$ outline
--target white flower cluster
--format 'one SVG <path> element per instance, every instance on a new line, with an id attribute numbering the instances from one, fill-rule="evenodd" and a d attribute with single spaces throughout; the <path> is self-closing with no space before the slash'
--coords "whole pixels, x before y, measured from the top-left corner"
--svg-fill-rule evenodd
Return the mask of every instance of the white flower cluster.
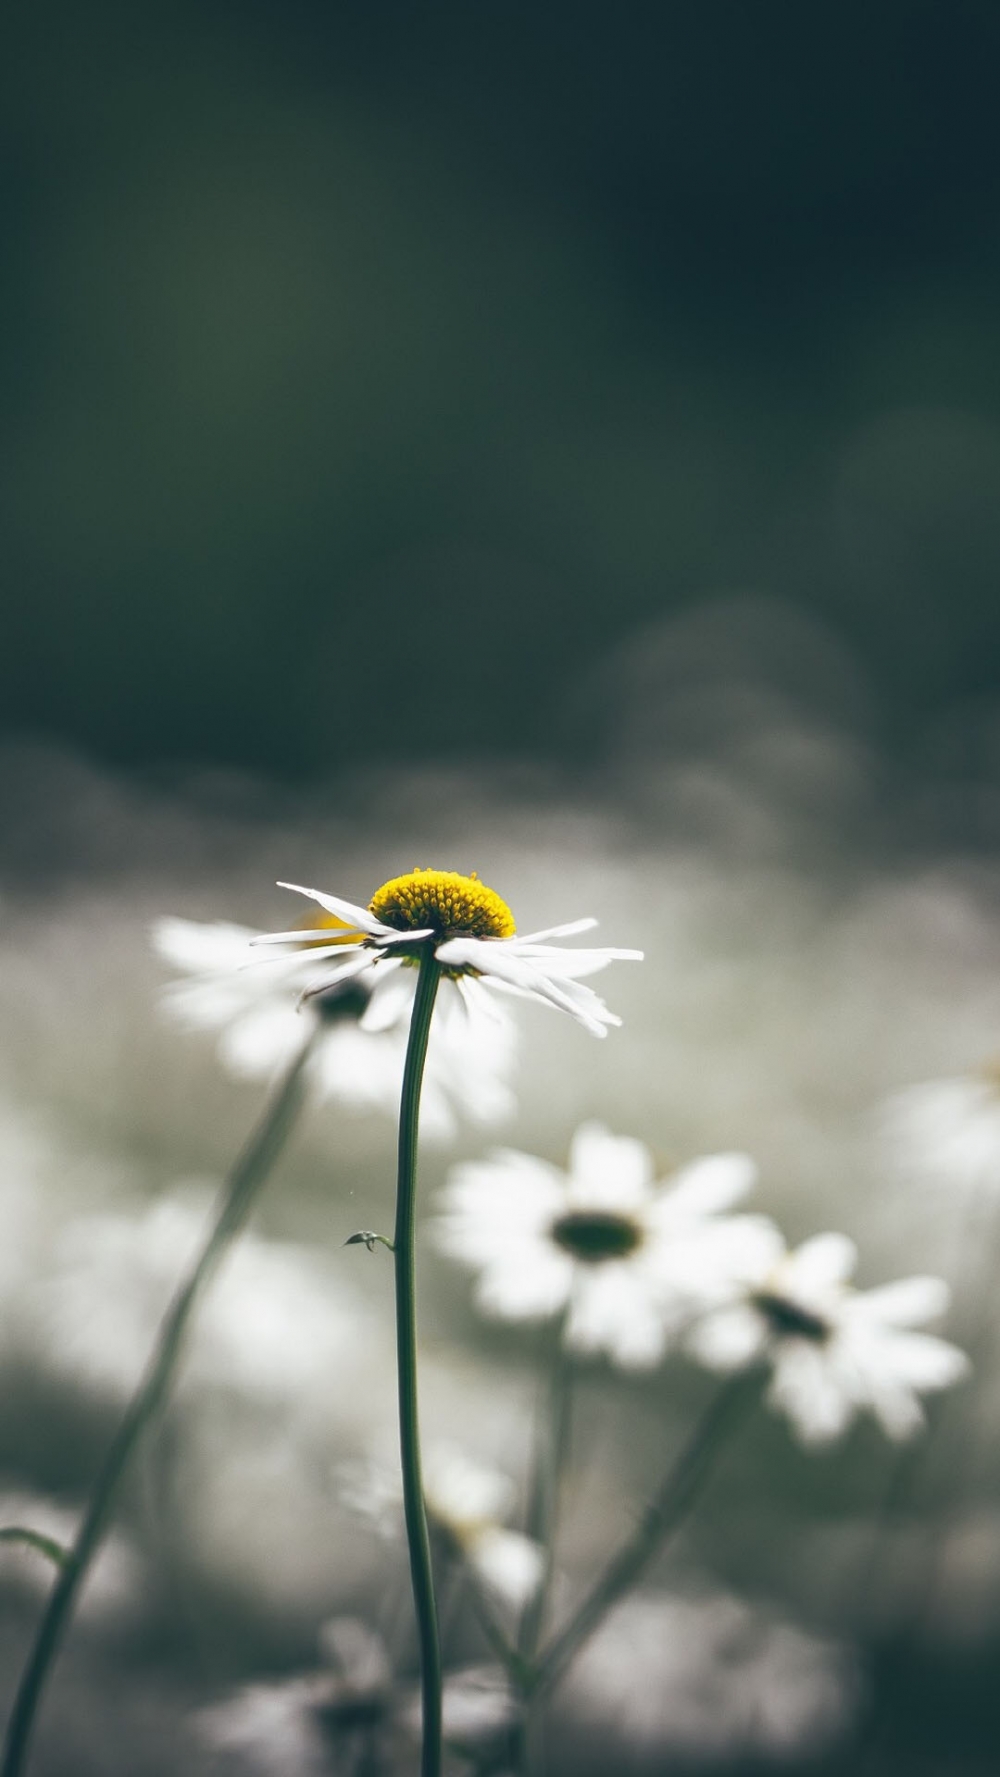
<path id="1" fill-rule="evenodd" d="M 820 1446 L 840 1436 L 862 1408 L 872 1412 L 890 1438 L 904 1440 L 924 1423 L 920 1395 L 956 1383 L 969 1367 L 963 1353 L 936 1336 L 912 1330 L 946 1311 L 948 1288 L 939 1278 L 915 1277 L 876 1290 L 858 1291 L 849 1282 L 858 1258 L 853 1243 L 840 1234 L 823 1234 L 789 1253 L 776 1226 L 763 1216 L 725 1214 L 752 1188 L 756 1169 L 745 1154 L 705 1156 L 659 1181 L 645 1145 L 591 1122 L 580 1127 L 573 1139 L 567 1173 L 531 1155 L 502 1149 L 483 1161 L 456 1167 L 442 1193 L 432 1235 L 441 1251 L 474 1270 L 476 1303 L 488 1315 L 512 1321 L 561 1316 L 564 1343 L 571 1352 L 601 1354 L 626 1369 L 650 1368 L 677 1346 L 710 1368 L 729 1372 L 763 1361 L 771 1368 L 768 1403 L 785 1413 L 802 1442 Z"/>

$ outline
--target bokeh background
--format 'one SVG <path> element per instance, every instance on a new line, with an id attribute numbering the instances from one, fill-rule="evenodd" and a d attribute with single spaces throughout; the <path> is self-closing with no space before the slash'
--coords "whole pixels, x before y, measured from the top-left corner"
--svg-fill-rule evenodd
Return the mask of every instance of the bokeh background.
<path id="1" fill-rule="evenodd" d="M 649 7 L 182 4 L 140 9 L 100 2 L 24 9 L 4 26 L 3 89 L 0 750 L 4 1400 L 0 1460 L 9 1511 L 71 1525 L 211 1189 L 256 1114 L 258 1096 L 162 1019 L 148 926 L 161 913 L 284 924 L 276 877 L 316 882 L 365 901 L 376 882 L 419 861 L 480 870 L 533 926 L 596 911 L 609 941 L 644 945 L 650 963 L 607 988 L 626 1025 L 604 1045 L 528 1011 L 519 1117 L 502 1138 L 558 1159 L 579 1119 L 596 1114 L 674 1158 L 744 1146 L 762 1163 L 760 1202 L 797 1237 L 833 1225 L 858 1235 L 864 1283 L 939 1268 L 957 1283 L 950 1336 L 976 1345 L 977 1383 L 934 1408 L 934 1433 L 907 1472 L 867 1429 L 829 1458 L 804 1457 L 772 1421 L 754 1427 L 674 1553 L 561 1702 L 549 1747 L 552 1772 L 686 1768 L 979 1772 L 996 1768 L 1000 1537 L 985 1201 L 916 1179 L 886 1136 L 885 1100 L 915 1082 L 975 1070 L 1000 1044 L 996 857 L 1000 834 L 1000 154 L 995 100 L 1000 18 L 988 2 Z M 39 1745 L 39 1775 L 338 1769 L 285 1700 L 280 1755 L 265 1730 L 204 1727 L 241 1685 L 290 1682 L 317 1665 L 320 1625 L 347 1611 L 381 1630 L 407 1676 L 413 1652 L 397 1622 L 400 1553 L 354 1522 L 338 1499 L 337 1463 L 392 1452 L 388 1274 L 344 1235 L 387 1214 L 392 1129 L 327 1109 L 310 1118 L 194 1347 L 176 1407 L 151 1448 L 58 1675 Z M 704 1380 L 679 1364 L 643 1385 L 587 1373 L 564 1557 L 568 1598 L 628 1521 L 703 1395 Z M 476 1323 L 465 1284 L 424 1253 L 428 1419 L 524 1477 L 537 1363 L 535 1343 Z M 46 1579 L 33 1556 L 1 1555 L 3 1685 L 9 1692 Z M 473 1624 L 458 1613 L 454 1657 L 481 1657 Z M 429 1194 L 450 1156 L 427 1158 Z"/>

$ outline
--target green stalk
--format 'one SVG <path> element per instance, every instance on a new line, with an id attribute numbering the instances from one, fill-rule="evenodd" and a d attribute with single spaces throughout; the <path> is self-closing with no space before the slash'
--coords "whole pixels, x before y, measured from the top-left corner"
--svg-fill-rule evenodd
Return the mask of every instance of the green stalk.
<path id="1" fill-rule="evenodd" d="M 440 1777 L 442 1751 L 442 1668 L 437 1623 L 429 1533 L 423 1495 L 418 1419 L 415 1268 L 416 1163 L 420 1094 L 431 1022 L 441 971 L 430 945 L 422 951 L 408 1039 L 400 1109 L 396 1215 L 393 1244 L 395 1277 L 399 1416 L 404 1513 L 420 1651 L 423 1722 L 421 1777 Z"/>
<path id="2" fill-rule="evenodd" d="M 559 1681 L 569 1664 L 617 1602 L 630 1590 L 671 1533 L 676 1530 L 687 1515 L 718 1454 L 756 1393 L 756 1378 L 739 1377 L 725 1385 L 714 1398 L 674 1466 L 635 1529 L 561 1631 L 548 1646 L 536 1668 L 529 1692 L 533 1699 L 546 1693 Z"/>
<path id="3" fill-rule="evenodd" d="M 571 1420 L 573 1365 L 564 1345 L 565 1316 L 556 1332 L 556 1346 L 538 1418 L 534 1472 L 525 1532 L 543 1549 L 543 1565 L 538 1586 L 524 1609 L 519 1627 L 516 1650 L 529 1667 L 534 1661 L 544 1623 L 554 1568 L 555 1544 L 564 1471 L 569 1452 Z"/>
<path id="4" fill-rule="evenodd" d="M 254 1200 L 285 1143 L 301 1105 L 305 1091 L 304 1068 L 318 1032 L 312 1032 L 231 1171 L 208 1239 L 162 1322 L 154 1351 L 113 1441 L 73 1545 L 66 1551 L 19 1685 L 7 1732 L 0 1777 L 20 1777 L 41 1697 L 77 1595 L 108 1524 L 122 1480 L 140 1438 L 166 1398 L 191 1315 L 206 1284 L 243 1225 Z"/>

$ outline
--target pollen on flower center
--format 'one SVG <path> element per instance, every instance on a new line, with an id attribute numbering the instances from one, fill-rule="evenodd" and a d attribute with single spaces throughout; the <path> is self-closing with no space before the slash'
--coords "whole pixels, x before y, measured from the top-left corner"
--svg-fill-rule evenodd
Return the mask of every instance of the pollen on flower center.
<path id="1" fill-rule="evenodd" d="M 474 875 L 420 868 L 388 881 L 376 892 L 369 905 L 369 911 L 385 924 L 402 931 L 430 930 L 442 937 L 509 938 L 515 935 L 516 928 L 512 913 L 504 901 Z"/>
<path id="2" fill-rule="evenodd" d="M 754 1305 L 768 1321 L 772 1331 L 779 1336 L 803 1338 L 818 1343 L 823 1343 L 828 1339 L 831 1329 L 828 1322 L 818 1314 L 776 1292 L 765 1290 L 756 1293 L 753 1298 Z"/>
<path id="3" fill-rule="evenodd" d="M 643 1231 L 631 1218 L 611 1212 L 596 1210 L 569 1211 L 553 1223 L 550 1232 L 555 1242 L 577 1260 L 587 1264 L 596 1264 L 629 1256 L 642 1243 Z"/>

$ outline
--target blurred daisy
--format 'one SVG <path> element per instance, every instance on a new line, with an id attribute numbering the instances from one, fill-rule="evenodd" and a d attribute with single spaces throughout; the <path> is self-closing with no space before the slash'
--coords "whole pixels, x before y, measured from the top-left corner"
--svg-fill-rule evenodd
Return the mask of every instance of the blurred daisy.
<path id="1" fill-rule="evenodd" d="M 563 1731 L 569 1736 L 569 1769 L 578 1733 L 594 1758 L 594 1746 L 605 1752 L 609 1769 L 627 1748 L 643 1769 L 663 1769 L 671 1757 L 696 1766 L 748 1760 L 799 1757 L 825 1750 L 847 1726 L 858 1699 L 858 1675 L 847 1650 L 726 1593 L 683 1599 L 646 1591 L 623 1601 L 579 1657 L 566 1682 Z"/>
<path id="2" fill-rule="evenodd" d="M 534 1593 L 542 1574 L 543 1556 L 539 1544 L 504 1523 L 516 1505 L 516 1489 L 509 1477 L 477 1462 L 452 1444 L 441 1444 L 430 1448 L 424 1463 L 425 1504 L 431 1524 L 448 1550 L 466 1560 L 486 1592 L 519 1610 Z M 340 1503 L 364 1518 L 381 1537 L 398 1535 L 402 1527 L 402 1491 L 399 1473 L 369 1459 L 342 1462 L 336 1470 Z"/>
<path id="3" fill-rule="evenodd" d="M 287 883 L 280 884 L 317 902 L 344 929 L 325 948 L 316 944 L 315 930 L 274 933 L 254 940 L 258 943 L 312 945 L 312 959 L 326 962 L 326 978 L 306 993 L 323 995 L 366 972 L 374 957 L 386 968 L 397 969 L 418 959 L 428 944 L 464 996 L 473 997 L 485 985 L 544 1002 L 572 1015 L 596 1036 L 605 1036 L 607 1027 L 621 1022 L 582 980 L 617 959 L 641 960 L 640 951 L 609 948 L 561 948 L 550 941 L 577 935 L 596 926 L 594 918 L 584 918 L 518 937 L 512 912 L 500 896 L 472 875 L 429 869 L 418 869 L 384 883 L 366 908 L 314 889 Z"/>
<path id="4" fill-rule="evenodd" d="M 310 1062 L 316 1094 L 361 1111 L 397 1113 L 415 978 L 414 971 L 376 966 L 370 952 L 364 954 L 364 968 L 330 984 L 314 960 L 317 943 L 327 957 L 326 931 L 318 927 L 300 948 L 264 958 L 250 947 L 255 934 L 248 928 L 223 922 L 200 923 L 172 917 L 159 919 L 152 930 L 155 948 L 184 978 L 167 986 L 164 1000 L 170 1014 L 185 1026 L 218 1031 L 218 1053 L 229 1072 L 242 1079 L 267 1079 L 291 1064 L 307 1033 L 302 1016 L 320 1022 L 322 1037 Z M 422 1130 L 432 1138 L 445 1139 L 454 1134 L 456 1110 L 482 1123 L 498 1122 L 513 1112 L 514 1098 L 509 1083 L 515 1056 L 514 1026 L 502 1007 L 459 991 L 458 984 L 444 980 L 430 1040 L 422 1103 Z"/>
<path id="5" fill-rule="evenodd" d="M 769 1259 L 762 1247 L 745 1274 L 742 1298 L 707 1313 L 687 1334 L 686 1347 L 699 1361 L 719 1371 L 737 1370 L 762 1357 L 773 1367 L 767 1401 L 786 1414 L 801 1441 L 817 1447 L 839 1438 L 863 1408 L 871 1411 L 889 1437 L 902 1442 L 925 1424 L 919 1395 L 951 1386 L 968 1372 L 966 1355 L 938 1337 L 910 1330 L 946 1311 L 950 1295 L 946 1284 L 939 1277 L 917 1276 L 861 1293 L 847 1283 L 858 1259 L 853 1242 L 839 1234 L 821 1234 L 789 1253 L 775 1230 Z"/>
<path id="6" fill-rule="evenodd" d="M 515 1489 L 509 1477 L 477 1463 L 453 1446 L 440 1446 L 431 1451 L 425 1463 L 424 1482 L 426 1506 L 433 1525 L 466 1561 L 489 1593 L 520 1610 L 538 1587 L 543 1567 L 543 1553 L 539 1544 L 521 1533 L 507 1528 L 504 1523 L 516 1504 Z"/>
<path id="7" fill-rule="evenodd" d="M 413 1684 L 395 1676 L 382 1638 L 359 1619 L 339 1616 L 320 1631 L 320 1666 L 276 1680 L 245 1685 L 190 1717 L 194 1738 L 207 1755 L 213 1774 L 240 1777 L 329 1777 L 330 1772 L 415 1772 L 414 1743 L 420 1739 L 420 1698 Z M 444 1680 L 443 1725 L 446 1744 L 464 1757 L 482 1762 L 495 1756 L 516 1716 L 516 1703 L 503 1673 L 497 1667 L 478 1665 L 458 1669 Z"/>
<path id="8" fill-rule="evenodd" d="M 912 1086 L 890 1099 L 883 1110 L 882 1132 L 896 1166 L 910 1178 L 936 1186 L 972 1190 L 982 1189 L 1000 1194 L 1000 1063 L 993 1062 L 965 1075 L 934 1080 Z"/>
<path id="9" fill-rule="evenodd" d="M 442 1212 L 431 1227 L 439 1250 L 478 1271 L 474 1300 L 484 1313 L 503 1319 L 528 1321 L 565 1313 L 565 1344 L 574 1351 L 603 1352 L 625 1368 L 654 1366 L 696 1310 L 725 1296 L 733 1270 L 752 1265 L 759 1248 L 772 1252 L 772 1226 L 756 1217 L 723 1218 L 718 1215 L 745 1196 L 755 1182 L 756 1168 L 747 1155 L 729 1152 L 699 1159 L 662 1181 L 656 1181 L 651 1153 L 639 1140 L 615 1136 L 597 1122 L 580 1126 L 572 1140 L 568 1173 L 534 1156 L 509 1150 L 454 1168 L 438 1200 Z"/>

